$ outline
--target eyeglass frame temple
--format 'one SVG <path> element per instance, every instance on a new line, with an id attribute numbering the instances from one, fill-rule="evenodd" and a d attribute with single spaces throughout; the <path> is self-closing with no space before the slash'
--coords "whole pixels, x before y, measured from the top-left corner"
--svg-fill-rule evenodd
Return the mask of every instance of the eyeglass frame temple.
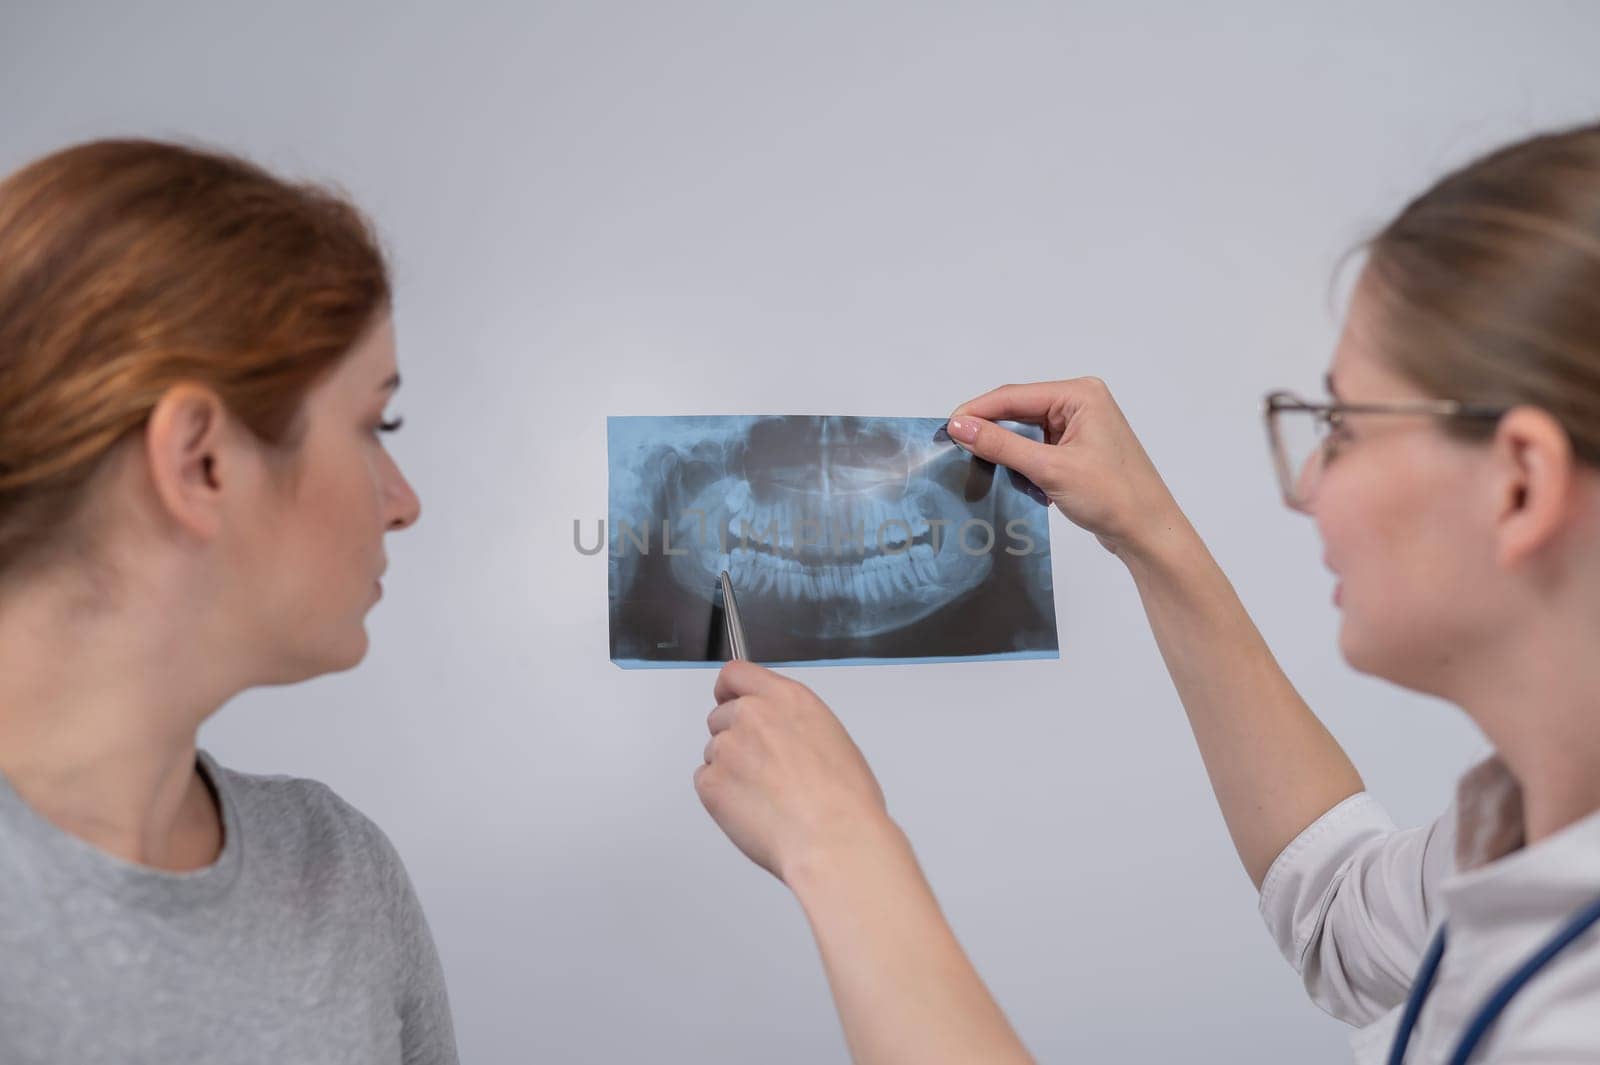
<path id="1" fill-rule="evenodd" d="M 1470 403 L 1448 399 L 1423 400 L 1389 403 L 1352 403 L 1342 402 L 1322 403 L 1309 401 L 1289 390 L 1277 389 L 1267 393 L 1262 400 L 1262 410 L 1271 453 L 1279 475 L 1280 491 L 1287 506 L 1297 506 L 1292 492 L 1296 477 L 1287 468 L 1288 457 L 1275 431 L 1275 416 L 1284 409 L 1326 414 L 1340 413 L 1421 414 L 1450 417 L 1499 418 L 1511 408 L 1504 406 Z"/>

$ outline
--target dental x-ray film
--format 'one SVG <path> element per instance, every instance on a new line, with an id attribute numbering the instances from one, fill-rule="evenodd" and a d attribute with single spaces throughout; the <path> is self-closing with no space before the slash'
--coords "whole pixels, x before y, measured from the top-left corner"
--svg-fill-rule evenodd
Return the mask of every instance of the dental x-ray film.
<path id="1" fill-rule="evenodd" d="M 763 664 L 824 665 L 1059 657 L 1052 585 L 1047 498 L 1026 478 L 970 455 L 947 437 L 943 419 L 793 416 L 608 417 L 609 505 L 608 528 L 610 658 L 624 668 L 717 665 L 729 658 L 718 575 L 729 572 L 750 658 Z M 1038 427 L 1003 421 L 1005 427 L 1039 441 Z"/>

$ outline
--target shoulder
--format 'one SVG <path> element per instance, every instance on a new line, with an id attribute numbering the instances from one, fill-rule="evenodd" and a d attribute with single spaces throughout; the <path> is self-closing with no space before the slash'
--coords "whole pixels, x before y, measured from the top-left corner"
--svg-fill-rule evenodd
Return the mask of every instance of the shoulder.
<path id="1" fill-rule="evenodd" d="M 388 836 L 373 820 L 321 781 L 288 775 L 249 773 L 222 766 L 202 751 L 208 770 L 215 776 L 225 807 L 232 805 L 232 818 L 243 848 L 288 876 L 362 880 L 366 888 L 385 887 L 396 891 L 405 877 L 402 861 Z"/>

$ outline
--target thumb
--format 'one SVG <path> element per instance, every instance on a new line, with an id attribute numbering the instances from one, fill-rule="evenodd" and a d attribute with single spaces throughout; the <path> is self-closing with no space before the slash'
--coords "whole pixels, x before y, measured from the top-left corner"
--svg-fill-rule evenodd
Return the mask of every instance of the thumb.
<path id="1" fill-rule="evenodd" d="M 1050 481 L 1049 470 L 1056 456 L 1056 449 L 1049 445 L 1029 439 L 994 423 L 967 413 L 949 419 L 946 429 L 951 438 L 974 455 L 1020 473 L 1042 487 Z"/>

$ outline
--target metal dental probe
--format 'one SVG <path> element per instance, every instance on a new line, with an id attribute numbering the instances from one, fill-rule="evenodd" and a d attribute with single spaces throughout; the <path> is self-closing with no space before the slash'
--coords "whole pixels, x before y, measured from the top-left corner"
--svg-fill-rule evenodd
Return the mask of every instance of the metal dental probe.
<path id="1" fill-rule="evenodd" d="M 722 595 L 725 632 L 731 659 L 748 659 L 748 646 L 742 621 L 729 572 L 725 569 L 720 572 L 719 582 Z"/>

